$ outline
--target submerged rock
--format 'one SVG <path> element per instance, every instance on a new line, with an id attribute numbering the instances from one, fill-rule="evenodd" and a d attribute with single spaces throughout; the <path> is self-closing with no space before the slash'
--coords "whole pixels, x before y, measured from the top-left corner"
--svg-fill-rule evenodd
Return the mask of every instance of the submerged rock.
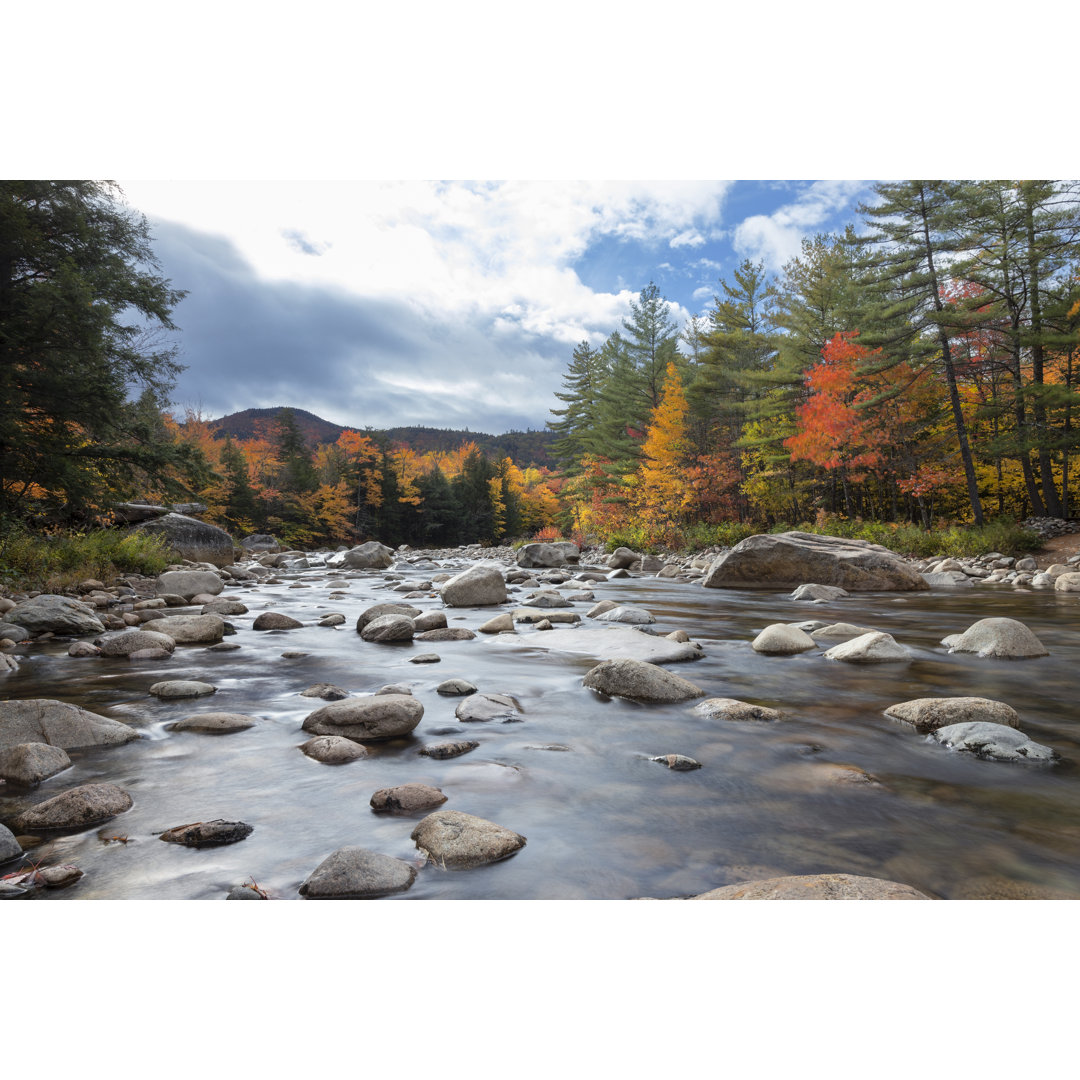
<path id="1" fill-rule="evenodd" d="M 779 711 L 739 700 L 727 698 L 711 698 L 694 706 L 693 712 L 711 719 L 725 720 L 739 722 L 769 722 L 781 719 L 782 715 Z"/>
<path id="2" fill-rule="evenodd" d="M 508 695 L 487 693 L 471 693 L 455 708 L 455 717 L 464 722 L 516 719 L 520 714 L 520 707 L 514 698 Z"/>
<path id="3" fill-rule="evenodd" d="M 1019 717 L 1013 708 L 1002 702 L 980 697 L 932 697 L 915 699 L 890 706 L 885 711 L 885 716 L 908 723 L 921 733 L 928 733 L 947 726 L 972 722 L 984 722 L 1019 728 Z"/>
<path id="4" fill-rule="evenodd" d="M 929 738 L 951 749 L 972 753 L 981 758 L 998 761 L 1024 761 L 1048 763 L 1058 760 L 1059 756 L 1052 748 L 1034 742 L 1022 732 L 1006 725 L 984 722 L 971 722 L 944 726 L 934 731 Z"/>
<path id="5" fill-rule="evenodd" d="M 499 648 L 542 648 L 555 652 L 565 652 L 593 657 L 599 660 L 631 660 L 655 663 L 672 663 L 699 659 L 702 655 L 701 647 L 691 642 L 684 643 L 648 634 L 627 626 L 607 626 L 600 628 L 557 628 L 547 632 L 540 638 L 535 635 L 499 635 L 491 640 Z"/>
<path id="6" fill-rule="evenodd" d="M 463 812 L 442 810 L 428 815 L 416 826 L 411 835 L 418 849 L 432 862 L 445 869 L 467 869 L 503 860 L 519 851 L 526 843 L 525 837 L 495 823 Z"/>
<path id="7" fill-rule="evenodd" d="M 791 595 L 791 599 L 801 601 L 829 601 L 845 597 L 850 594 L 846 590 L 837 586 L 808 583 L 799 586 Z"/>
<path id="8" fill-rule="evenodd" d="M 688 771 L 697 769 L 702 767 L 701 763 L 690 757 L 679 754 L 669 754 L 658 756 L 650 757 L 650 761 L 664 764 L 668 768 L 675 771 Z"/>
<path id="9" fill-rule="evenodd" d="M 424 746 L 418 753 L 439 760 L 444 760 L 463 755 L 480 746 L 479 742 L 474 740 L 455 740 Z"/>

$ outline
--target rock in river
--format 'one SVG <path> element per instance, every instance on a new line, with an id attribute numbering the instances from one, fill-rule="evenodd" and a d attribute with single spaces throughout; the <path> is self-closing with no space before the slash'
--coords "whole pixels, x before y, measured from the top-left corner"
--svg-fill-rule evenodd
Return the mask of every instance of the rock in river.
<path id="1" fill-rule="evenodd" d="M 660 663 L 678 662 L 698 659 L 703 655 L 700 647 L 693 643 L 682 643 L 663 637 L 654 636 L 626 626 L 594 628 L 554 629 L 541 636 L 499 635 L 490 640 L 499 648 L 543 648 L 551 651 L 575 653 L 594 657 L 599 660 L 632 660 Z"/>
<path id="2" fill-rule="evenodd" d="M 224 734 L 249 729 L 258 723 L 257 719 L 247 715 L 222 712 L 211 712 L 187 717 L 169 726 L 172 731 L 188 731 L 212 734 Z"/>
<path id="3" fill-rule="evenodd" d="M 946 637 L 942 642 L 951 652 L 964 652 L 975 653 L 981 657 L 1029 658 L 1049 655 L 1048 651 L 1030 629 L 1021 622 L 1008 618 L 987 618 L 972 624 L 963 634 Z"/>
<path id="4" fill-rule="evenodd" d="M 472 740 L 454 740 L 424 746 L 419 753 L 437 760 L 443 760 L 460 756 L 476 748 L 480 745 L 478 741 Z"/>
<path id="5" fill-rule="evenodd" d="M 816 643 L 809 635 L 793 626 L 781 623 L 766 626 L 755 638 L 751 644 L 754 651 L 767 655 L 792 655 L 816 648 Z"/>
<path id="6" fill-rule="evenodd" d="M 505 582 L 500 568 L 493 564 L 477 563 L 446 581 L 441 587 L 440 591 L 444 604 L 451 607 L 489 606 L 504 603 L 507 598 Z"/>
<path id="7" fill-rule="evenodd" d="M 368 621 L 360 632 L 362 639 L 369 642 L 386 643 L 412 641 L 415 632 L 412 619 L 406 615 L 398 614 L 384 614 Z"/>
<path id="8" fill-rule="evenodd" d="M 4 616 L 4 621 L 20 626 L 31 633 L 49 632 L 61 635 L 74 635 L 101 634 L 105 628 L 90 605 L 67 597 L 50 594 L 42 594 L 15 605 Z"/>
<path id="9" fill-rule="evenodd" d="M 170 637 L 178 644 L 201 644 L 221 641 L 225 632 L 225 622 L 219 615 L 207 614 L 205 615 L 178 615 L 148 621 L 141 626 L 144 631 L 161 633 Z"/>
<path id="10" fill-rule="evenodd" d="M 650 757 L 650 761 L 663 764 L 670 769 L 676 771 L 691 771 L 702 767 L 701 763 L 692 758 L 685 755 L 677 754 L 662 755 Z"/>
<path id="11" fill-rule="evenodd" d="M 413 696 L 402 694 L 381 694 L 362 698 L 351 698 L 332 703 L 311 713 L 303 722 L 303 730 L 316 734 L 340 735 L 361 741 L 373 741 L 398 737 L 408 734 L 419 724 L 424 712 L 422 704 Z"/>
<path id="12" fill-rule="evenodd" d="M 229 844 L 244 840 L 253 830 L 253 826 L 239 821 L 229 821 L 222 819 L 216 819 L 211 821 L 194 823 L 173 827 L 160 834 L 160 840 L 190 847 L 200 847 Z"/>
<path id="13" fill-rule="evenodd" d="M 381 603 L 368 608 L 359 616 L 356 625 L 356 631 L 362 634 L 367 625 L 376 619 L 388 615 L 404 616 L 412 619 L 422 614 L 421 610 L 412 605 L 400 603 Z"/>
<path id="14" fill-rule="evenodd" d="M 99 647 L 101 655 L 106 657 L 127 656 L 145 649 L 161 649 L 170 654 L 175 650 L 175 641 L 169 634 L 145 630 L 130 629 L 106 634 L 96 640 L 95 644 Z"/>
<path id="15" fill-rule="evenodd" d="M 104 745 L 117 745 L 139 739 L 139 733 L 125 724 L 98 715 L 71 704 L 51 699 L 25 699 L 0 702 L 0 750 L 28 742 L 41 742 L 67 749 Z"/>
<path id="16" fill-rule="evenodd" d="M 703 586 L 711 588 L 795 588 L 806 582 L 837 586 L 850 591 L 897 591 L 926 590 L 928 586 L 922 576 L 898 556 L 882 546 L 865 541 L 793 531 L 780 534 L 762 534 L 749 537 L 737 544 L 727 553 L 717 558 L 703 580 Z"/>
<path id="17" fill-rule="evenodd" d="M 332 565 L 353 569 L 387 569 L 393 564 L 393 551 L 387 546 L 375 541 L 369 541 L 344 553 L 339 560 L 334 556 Z"/>
<path id="18" fill-rule="evenodd" d="M 526 838 L 492 822 L 463 812 L 442 810 L 428 815 L 416 826 L 411 835 L 417 846 L 431 861 L 445 869 L 466 869 L 499 861 L 513 855 L 526 844 Z"/>
<path id="19" fill-rule="evenodd" d="M 68 768 L 71 764 L 70 758 L 62 748 L 42 743 L 31 742 L 16 745 L 0 752 L 0 778 L 10 783 L 32 787 Z"/>
<path id="20" fill-rule="evenodd" d="M 981 758 L 998 761 L 1026 761 L 1048 763 L 1055 761 L 1060 756 L 1052 748 L 1033 742 L 1024 733 L 1011 727 L 995 723 L 972 722 L 949 725 L 938 729 L 928 737 L 952 749 L 970 752 Z"/>
<path id="21" fill-rule="evenodd" d="M 448 797 L 439 789 L 420 783 L 407 783 L 391 788 L 380 789 L 373 794 L 370 800 L 371 807 L 377 811 L 394 811 L 413 812 L 432 808 L 446 802 Z"/>
<path id="22" fill-rule="evenodd" d="M 53 797 L 25 811 L 17 820 L 19 829 L 26 832 L 33 832 L 40 829 L 57 829 L 87 826 L 106 821 L 132 807 L 132 800 L 128 793 L 115 785 L 107 783 L 80 785 Z"/>
<path id="23" fill-rule="evenodd" d="M 182 570 L 178 571 L 167 571 L 159 576 L 156 583 L 156 591 L 159 596 L 174 594 L 179 595 L 189 602 L 195 595 L 204 594 L 216 596 L 223 591 L 224 583 L 219 574 L 206 570 Z"/>
<path id="24" fill-rule="evenodd" d="M 906 661 L 912 658 L 911 652 L 905 647 L 896 642 L 891 635 L 880 632 L 871 632 L 852 639 L 830 649 L 824 653 L 825 659 L 856 663 Z"/>
<path id="25" fill-rule="evenodd" d="M 321 735 L 308 740 L 299 747 L 304 754 L 314 760 L 327 764 L 342 764 L 366 757 L 370 754 L 366 748 L 351 739 L 338 735 Z"/>
<path id="26" fill-rule="evenodd" d="M 782 877 L 736 884 L 716 889 L 690 898 L 692 900 L 928 900 L 932 898 L 908 885 L 882 879 L 845 874 L 820 874 Z"/>
<path id="27" fill-rule="evenodd" d="M 314 870 L 300 887 L 299 894 L 308 899 L 358 899 L 373 898 L 407 890 L 415 879 L 416 869 L 404 861 L 356 846 L 346 846 L 335 851 Z"/>
<path id="28" fill-rule="evenodd" d="M 680 702 L 704 695 L 705 691 L 687 680 L 655 665 L 635 660 L 611 660 L 603 662 L 590 670 L 583 679 L 583 686 L 607 695 L 654 703 Z"/>
<path id="29" fill-rule="evenodd" d="M 985 722 L 1015 728 L 1019 728 L 1019 717 L 1013 708 L 1003 702 L 979 697 L 934 697 L 915 699 L 890 706 L 885 711 L 885 716 L 908 723 L 921 733 L 928 733 L 950 725 L 974 722 Z"/>
<path id="30" fill-rule="evenodd" d="M 517 719 L 520 714 L 520 709 L 515 699 L 508 695 L 487 693 L 473 693 L 460 702 L 455 710 L 455 715 L 459 720 L 467 722 L 476 721 L 488 721 L 496 719 L 508 720 Z"/>
<path id="31" fill-rule="evenodd" d="M 0 823 L 0 864 L 22 855 L 22 848 L 18 841 L 8 828 Z"/>
<path id="32" fill-rule="evenodd" d="M 655 618 L 649 611 L 639 606 L 629 605 L 620 605 L 604 611 L 593 617 L 598 621 L 639 625 L 655 623 Z"/>
<path id="33" fill-rule="evenodd" d="M 290 616 L 275 611 L 266 611 L 258 615 L 252 625 L 252 629 L 259 631 L 286 630 L 302 628 L 302 622 Z"/>
<path id="34" fill-rule="evenodd" d="M 216 688 L 208 683 L 192 680 L 168 680 L 153 684 L 149 689 L 149 693 L 164 700 L 170 700 L 205 696 L 216 692 Z"/>
<path id="35" fill-rule="evenodd" d="M 740 722 L 767 722 L 779 720 L 782 715 L 779 711 L 739 700 L 726 698 L 710 698 L 694 706 L 693 712 L 708 718 Z"/>

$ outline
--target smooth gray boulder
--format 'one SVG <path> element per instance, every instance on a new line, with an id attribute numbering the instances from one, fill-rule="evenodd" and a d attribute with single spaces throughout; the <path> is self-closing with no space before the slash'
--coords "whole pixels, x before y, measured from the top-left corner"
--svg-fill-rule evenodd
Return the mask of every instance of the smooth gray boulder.
<path id="1" fill-rule="evenodd" d="M 332 560 L 334 566 L 352 569 L 387 569 L 393 564 L 394 558 L 392 549 L 376 541 L 369 541 L 342 554 L 339 562 L 336 558 L 328 561 L 328 566 Z"/>
<path id="2" fill-rule="evenodd" d="M 847 641 L 866 634 L 877 632 L 870 628 L 841 622 L 831 624 L 809 631 L 811 638 L 818 644 Z"/>
<path id="3" fill-rule="evenodd" d="M 167 571 L 159 576 L 156 583 L 156 592 L 158 596 L 176 594 L 189 601 L 195 596 L 201 594 L 216 596 L 223 591 L 224 581 L 218 574 L 207 570 L 181 570 L 179 571 Z"/>
<path id="4" fill-rule="evenodd" d="M 596 622 L 621 623 L 632 625 L 642 625 L 655 623 L 655 617 L 647 610 L 639 606 L 629 605 L 620 605 L 600 613 L 594 617 Z"/>
<path id="5" fill-rule="evenodd" d="M 941 571 L 937 572 L 924 572 L 923 577 L 929 587 L 936 588 L 974 588 L 974 580 L 962 571 Z"/>
<path id="6" fill-rule="evenodd" d="M 245 604 L 236 600 L 223 598 L 219 598 L 204 603 L 200 610 L 199 614 L 215 614 L 223 617 L 227 616 L 247 614 L 249 610 Z"/>
<path id="7" fill-rule="evenodd" d="M 1062 574 L 1055 578 L 1054 585 L 1055 592 L 1080 592 L 1080 572 L 1071 571 Z"/>
<path id="8" fill-rule="evenodd" d="M 321 735 L 313 738 L 300 745 L 299 749 L 308 757 L 325 764 L 343 764 L 369 756 L 368 750 L 359 743 L 340 735 Z"/>
<path id="9" fill-rule="evenodd" d="M 160 834 L 159 840 L 189 847 L 203 847 L 230 844 L 243 840 L 253 832 L 253 826 L 240 821 L 230 821 L 222 819 L 216 819 L 173 827 Z"/>
<path id="10" fill-rule="evenodd" d="M 370 697 L 352 698 L 334 702 L 311 713 L 303 720 L 302 729 L 313 734 L 340 735 L 360 741 L 374 741 L 400 737 L 408 734 L 419 724 L 424 712 L 422 704 L 413 696 L 404 694 L 378 694 Z"/>
<path id="11" fill-rule="evenodd" d="M 371 796 L 370 805 L 373 810 L 383 812 L 412 812 L 429 809 L 447 802 L 447 797 L 440 789 L 419 783 L 407 783 L 402 785 L 378 790 Z"/>
<path id="12" fill-rule="evenodd" d="M 43 743 L 22 743 L 0 751 L 0 778 L 8 782 L 28 787 L 32 787 L 68 768 L 71 764 L 70 758 L 62 748 Z"/>
<path id="13" fill-rule="evenodd" d="M 412 619 L 422 614 L 422 610 L 410 604 L 389 602 L 373 605 L 361 613 L 357 620 L 356 631 L 361 634 L 368 624 L 378 618 L 388 615 L 401 615 Z"/>
<path id="14" fill-rule="evenodd" d="M 555 568 L 578 563 L 580 556 L 580 550 L 574 543 L 564 542 L 537 542 L 524 545 L 517 553 L 516 562 L 519 567 L 528 568 Z"/>
<path id="15" fill-rule="evenodd" d="M 225 622 L 219 615 L 208 614 L 204 615 L 176 615 L 148 621 L 141 625 L 142 630 L 164 634 L 170 637 L 178 644 L 209 644 L 221 641 L 225 633 Z"/>
<path id="16" fill-rule="evenodd" d="M 491 821 L 458 811 L 440 810 L 428 815 L 416 826 L 411 835 L 418 849 L 433 863 L 445 869 L 456 870 L 467 869 L 503 860 L 519 851 L 526 843 L 526 838 Z"/>
<path id="17" fill-rule="evenodd" d="M 607 660 L 593 668 L 584 676 L 583 685 L 588 688 L 610 696 L 651 703 L 680 702 L 703 696 L 705 691 L 687 680 L 653 664 L 635 660 Z"/>
<path id="18" fill-rule="evenodd" d="M 768 722 L 780 720 L 782 715 L 779 711 L 739 700 L 727 698 L 710 698 L 692 707 L 694 713 L 712 719 L 740 722 Z"/>
<path id="19" fill-rule="evenodd" d="M 640 559 L 640 555 L 625 547 L 617 547 L 609 556 L 607 561 L 610 568 L 615 570 L 622 569 L 627 569 Z"/>
<path id="20" fill-rule="evenodd" d="M 514 633 L 515 629 L 513 616 L 509 613 L 502 613 L 483 623 L 478 629 L 479 632 L 485 634 L 493 634 Z"/>
<path id="21" fill-rule="evenodd" d="M 166 680 L 152 684 L 147 692 L 163 700 L 172 700 L 206 696 L 216 692 L 216 688 L 211 684 L 196 680 Z"/>
<path id="22" fill-rule="evenodd" d="M 830 601 L 849 596 L 847 590 L 837 586 L 808 583 L 799 586 L 791 595 L 791 599 L 799 601 Z"/>
<path id="23" fill-rule="evenodd" d="M 38 804 L 25 812 L 17 819 L 19 829 L 31 833 L 40 829 L 55 829 L 88 826 L 108 820 L 129 809 L 132 805 L 132 799 L 128 793 L 114 784 L 99 783 L 84 785 L 70 789 Z"/>
<path id="24" fill-rule="evenodd" d="M 787 624 L 777 623 L 765 627 L 755 638 L 751 644 L 754 651 L 766 655 L 794 655 L 817 647 L 815 641 L 805 632 Z"/>
<path id="25" fill-rule="evenodd" d="M 741 883 L 716 889 L 690 898 L 692 900 L 929 900 L 933 898 L 907 885 L 889 880 L 846 874 L 821 874 L 780 877 Z"/>
<path id="26" fill-rule="evenodd" d="M 923 577 L 897 555 L 882 546 L 864 541 L 794 531 L 780 534 L 762 534 L 749 537 L 715 560 L 701 583 L 709 588 L 795 588 L 808 581 L 824 585 L 838 586 L 848 591 L 901 591 L 924 590 L 928 587 Z"/>
<path id="27" fill-rule="evenodd" d="M 940 727 L 927 737 L 957 751 L 970 752 L 981 758 L 998 761 L 1025 761 L 1047 763 L 1057 760 L 1060 756 L 1052 748 L 1036 743 L 1021 731 L 1002 724 L 982 722 L 969 722 Z"/>
<path id="28" fill-rule="evenodd" d="M 443 627 L 414 634 L 414 640 L 420 642 L 429 642 L 458 641 L 475 639 L 476 635 L 473 631 L 463 627 Z"/>
<path id="29" fill-rule="evenodd" d="M 180 514 L 171 513 L 136 525 L 134 530 L 164 537 L 168 545 L 180 558 L 195 562 L 206 562 L 220 567 L 230 565 L 234 562 L 235 542 L 226 531 L 208 523 Z"/>
<path id="30" fill-rule="evenodd" d="M 460 720 L 466 722 L 485 722 L 497 719 L 506 720 L 516 719 L 520 714 L 520 707 L 515 699 L 509 695 L 489 693 L 473 693 L 464 698 L 455 709 L 455 716 Z"/>
<path id="31" fill-rule="evenodd" d="M 52 594 L 42 594 L 17 604 L 4 614 L 4 621 L 21 627 L 31 634 L 50 632 L 61 635 L 76 635 L 101 634 L 105 629 L 92 606 L 68 597 Z"/>
<path id="32" fill-rule="evenodd" d="M 299 629 L 303 627 L 303 623 L 292 617 L 279 612 L 271 611 L 265 611 L 258 615 L 252 625 L 252 629 L 258 631 L 269 631 Z"/>
<path id="33" fill-rule="evenodd" d="M 39 742 L 67 749 L 106 745 L 118 745 L 139 739 L 139 733 L 124 723 L 103 717 L 74 705 L 51 699 L 23 699 L 19 700 L 0 701 L 0 749 L 6 749 L 22 743 Z"/>
<path id="34" fill-rule="evenodd" d="M 22 850 L 21 846 L 9 829 L 0 823 L 0 863 L 8 861 L 22 855 Z"/>
<path id="35" fill-rule="evenodd" d="M 416 878 L 416 869 L 405 861 L 356 846 L 346 846 L 335 851 L 319 864 L 299 888 L 300 895 L 311 900 L 325 899 L 334 900 L 375 898 L 407 890 Z"/>
<path id="36" fill-rule="evenodd" d="M 506 585 L 500 568 L 495 564 L 477 563 L 449 579 L 441 585 L 440 592 L 444 604 L 451 607 L 489 606 L 504 603 L 507 599 Z"/>
<path id="37" fill-rule="evenodd" d="M 857 663 L 910 661 L 913 653 L 888 634 L 880 632 L 871 632 L 849 640 L 830 649 L 824 653 L 824 659 Z"/>
<path id="38" fill-rule="evenodd" d="M 1021 622 L 1008 618 L 999 617 L 979 620 L 960 635 L 950 635 L 941 641 L 952 652 L 974 653 L 981 657 L 1022 658 L 1031 658 L 1049 655 L 1048 651 L 1032 631 Z"/>
<path id="39" fill-rule="evenodd" d="M 445 629 L 447 626 L 447 619 L 445 613 L 441 611 L 430 611 L 417 616 L 412 619 L 413 628 L 416 633 L 421 633 L 436 629 Z"/>
<path id="40" fill-rule="evenodd" d="M 412 620 L 408 616 L 402 615 L 386 614 L 373 619 L 364 626 L 361 635 L 364 641 L 382 643 L 388 643 L 408 641 L 412 640 L 415 632 Z"/>
<path id="41" fill-rule="evenodd" d="M 463 696 L 472 694 L 477 691 L 477 687 L 472 683 L 458 677 L 442 681 L 436 688 L 436 692 L 441 695 L 448 696 Z"/>
<path id="42" fill-rule="evenodd" d="M 927 733 L 951 725 L 974 722 L 984 722 L 1019 728 L 1019 717 L 1014 709 L 1003 702 L 979 697 L 961 696 L 957 697 L 935 697 L 915 699 L 893 705 L 884 710 L 886 716 L 909 724 L 921 733 Z"/>
<path id="43" fill-rule="evenodd" d="M 100 650 L 100 655 L 107 657 L 129 656 L 133 653 L 146 649 L 161 649 L 168 653 L 173 653 L 176 644 L 175 640 L 167 634 L 143 629 L 131 629 L 108 633 L 96 639 L 94 643 Z"/>

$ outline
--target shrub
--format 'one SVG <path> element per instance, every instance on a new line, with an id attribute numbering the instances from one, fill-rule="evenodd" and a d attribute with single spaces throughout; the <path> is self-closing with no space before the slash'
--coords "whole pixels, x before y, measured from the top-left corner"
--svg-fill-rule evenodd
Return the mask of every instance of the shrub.
<path id="1" fill-rule="evenodd" d="M 159 574 L 174 560 L 165 538 L 136 531 L 127 533 L 109 528 L 86 532 L 35 535 L 25 531 L 16 531 L 9 534 L 0 545 L 0 575 L 6 584 L 30 588 L 64 589 L 90 577 L 108 584 L 122 573 L 136 573 L 151 576 Z"/>

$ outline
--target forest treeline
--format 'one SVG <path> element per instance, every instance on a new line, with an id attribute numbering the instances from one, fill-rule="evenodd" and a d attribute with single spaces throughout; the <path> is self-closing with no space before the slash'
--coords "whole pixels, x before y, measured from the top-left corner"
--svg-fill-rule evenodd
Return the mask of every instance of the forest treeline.
<path id="1" fill-rule="evenodd" d="M 268 531 L 295 545 L 380 541 L 440 546 L 560 533 L 578 540 L 647 546 L 709 543 L 756 529 L 824 520 L 982 524 L 987 516 L 1071 515 L 1078 481 L 1075 367 L 1080 333 L 1080 185 L 1072 181 L 906 181 L 875 185 L 873 199 L 841 233 L 811 237 L 778 275 L 747 259 L 720 280 L 711 305 L 679 327 L 655 283 L 643 288 L 619 330 L 573 349 L 550 423 L 555 469 L 536 463 L 537 432 L 520 445 L 410 445 L 389 433 L 342 431 L 312 447 L 290 409 L 263 418 L 244 436 L 217 438 L 212 423 L 195 414 L 175 420 L 168 399 L 179 371 L 171 311 L 184 296 L 160 272 L 145 219 L 125 206 L 115 186 L 84 181 L 0 181 L 0 539 L 17 531 L 81 527 L 106 521 L 113 502 L 134 497 L 205 501 L 208 517 L 235 532 Z"/>
<path id="2" fill-rule="evenodd" d="M 720 280 L 711 305 L 680 329 L 655 284 L 643 288 L 622 326 L 599 345 L 584 340 L 573 352 L 550 426 L 559 437 L 553 449 L 564 475 L 562 524 L 571 532 L 630 541 L 679 543 L 723 532 L 724 523 L 805 523 L 827 515 L 929 526 L 945 519 L 982 526 L 987 516 L 1071 515 L 1080 469 L 1077 457 L 1077 350 L 1080 343 L 1080 185 L 1058 181 L 902 182 L 875 185 L 875 198 L 842 233 L 810 237 L 777 276 L 749 259 Z"/>

